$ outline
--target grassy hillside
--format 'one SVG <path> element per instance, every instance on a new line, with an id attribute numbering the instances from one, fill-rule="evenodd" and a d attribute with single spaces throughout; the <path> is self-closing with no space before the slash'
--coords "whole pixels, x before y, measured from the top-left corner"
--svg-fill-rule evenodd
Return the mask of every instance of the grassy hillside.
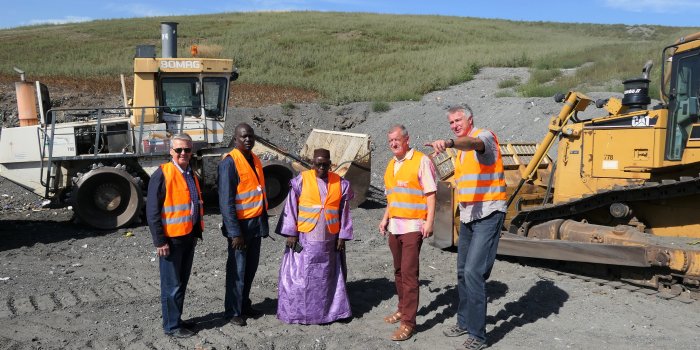
<path id="1" fill-rule="evenodd" d="M 160 52 L 160 21 L 179 21 L 179 56 L 189 56 L 189 46 L 194 43 L 221 47 L 221 56 L 234 58 L 242 74 L 240 82 L 296 87 L 316 91 L 329 103 L 418 99 L 424 93 L 468 80 L 483 66 L 527 66 L 535 70 L 535 80 L 518 83 L 519 95 L 547 95 L 575 87 L 606 86 L 612 81 L 638 76 L 645 61 L 653 58 L 656 62 L 653 78 L 657 81 L 661 48 L 698 29 L 667 27 L 630 27 L 623 25 L 568 24 L 512 21 L 438 16 L 409 16 L 351 13 L 292 12 L 288 13 L 232 13 L 209 15 L 97 21 L 75 24 L 26 27 L 0 30 L 0 75 L 13 75 L 12 66 L 20 67 L 32 76 L 75 76 L 79 77 L 114 76 L 121 73 L 130 74 L 136 44 L 155 44 Z M 592 62 L 572 76 L 560 76 L 558 69 L 576 67 Z"/>

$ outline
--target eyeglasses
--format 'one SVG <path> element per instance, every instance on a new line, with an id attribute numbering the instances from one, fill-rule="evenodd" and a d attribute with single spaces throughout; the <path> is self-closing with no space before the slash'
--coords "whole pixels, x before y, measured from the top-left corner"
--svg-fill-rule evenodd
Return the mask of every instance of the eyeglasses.
<path id="1" fill-rule="evenodd" d="M 190 148 L 173 148 L 174 151 L 178 154 L 182 153 L 184 151 L 186 153 L 191 153 L 192 149 Z"/>

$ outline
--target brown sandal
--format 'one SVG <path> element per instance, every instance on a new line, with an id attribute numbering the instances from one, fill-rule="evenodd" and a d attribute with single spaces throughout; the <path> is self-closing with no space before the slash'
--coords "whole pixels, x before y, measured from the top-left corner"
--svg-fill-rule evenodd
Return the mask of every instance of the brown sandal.
<path id="1" fill-rule="evenodd" d="M 391 340 L 396 341 L 403 341 L 409 339 L 413 334 L 413 328 L 409 326 L 402 324 L 393 334 L 391 338 Z"/>
<path id="2" fill-rule="evenodd" d="M 384 320 L 385 322 L 390 324 L 394 324 L 400 321 L 401 319 L 402 314 L 401 313 L 397 311 L 391 315 L 385 317 Z"/>

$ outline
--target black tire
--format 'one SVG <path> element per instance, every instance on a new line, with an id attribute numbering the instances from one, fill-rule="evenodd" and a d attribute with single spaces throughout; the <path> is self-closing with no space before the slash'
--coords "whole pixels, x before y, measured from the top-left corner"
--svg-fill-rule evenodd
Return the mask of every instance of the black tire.
<path id="1" fill-rule="evenodd" d="M 286 197 L 290 190 L 289 181 L 295 176 L 295 172 L 288 163 L 275 160 L 267 160 L 263 162 L 263 171 L 265 178 L 266 193 L 268 201 L 268 214 L 273 215 L 278 215 L 282 211 Z"/>
<path id="2" fill-rule="evenodd" d="M 73 209 L 81 220 L 88 225 L 100 229 L 106 230 L 115 229 L 132 223 L 141 213 L 144 201 L 141 188 L 141 180 L 132 176 L 123 165 L 110 166 L 94 165 L 92 169 L 75 180 L 73 195 Z"/>

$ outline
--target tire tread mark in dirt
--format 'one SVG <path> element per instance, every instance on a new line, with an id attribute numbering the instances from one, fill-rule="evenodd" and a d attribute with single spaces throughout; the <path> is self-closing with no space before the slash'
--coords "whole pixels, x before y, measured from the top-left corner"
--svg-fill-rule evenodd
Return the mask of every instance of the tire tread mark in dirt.
<path id="1" fill-rule="evenodd" d="M 132 281 L 125 281 L 126 285 L 127 284 L 139 294 L 137 295 L 150 295 L 156 292 L 159 292 L 159 289 L 154 289 L 150 284 L 145 281 L 136 281 L 130 280 Z"/>
<path id="2" fill-rule="evenodd" d="M 138 332 L 129 332 L 123 335 L 120 335 L 119 339 L 120 343 L 120 349 L 144 349 L 142 338 L 143 338 L 141 332 L 137 331 Z"/>
<path id="3" fill-rule="evenodd" d="M 116 284 L 109 289 L 114 289 L 117 294 L 123 296 L 121 297 L 127 298 L 136 297 L 140 295 L 140 294 L 132 285 L 127 282 L 124 282 L 116 281 Z"/>
<path id="4" fill-rule="evenodd" d="M 95 291 L 91 288 L 86 288 L 80 290 L 76 292 L 79 302 L 84 302 L 86 303 L 98 301 L 100 299 Z"/>
<path id="5" fill-rule="evenodd" d="M 5 336 L 12 335 L 12 339 L 23 344 L 30 345 L 29 348 L 36 348 L 36 345 L 43 345 L 43 348 L 65 348 L 66 344 L 62 342 L 60 346 L 55 342 L 61 340 L 70 339 L 79 340 L 78 333 L 64 329 L 59 329 L 54 326 L 43 323 L 38 323 L 26 318 L 20 322 L 15 322 L 3 325 L 2 330 L 5 334 Z M 35 341 L 39 343 L 36 344 L 32 343 Z"/>
<path id="6" fill-rule="evenodd" d="M 160 283 L 158 282 L 156 283 L 149 280 L 145 281 L 141 281 L 142 283 L 142 284 L 146 285 L 155 292 L 159 295 L 160 291 Z"/>
<path id="7" fill-rule="evenodd" d="M 62 304 L 59 298 L 58 297 L 56 292 L 53 292 L 48 295 L 50 299 L 54 304 L 55 306 L 55 310 L 63 309 L 67 307 L 66 305 Z"/>
<path id="8" fill-rule="evenodd" d="M 11 298 L 8 298 L 1 302 L 0 303 L 0 318 L 6 318 L 15 315 L 15 311 L 14 313 L 12 306 L 11 308 Z"/>
<path id="9" fill-rule="evenodd" d="M 15 311 L 17 315 L 27 314 L 36 311 L 36 309 L 30 299 L 32 297 L 19 297 L 21 298 L 16 298 L 13 300 L 13 304 Z"/>
<path id="10" fill-rule="evenodd" d="M 76 305 L 79 303 L 79 299 L 76 295 L 74 291 L 69 290 L 67 291 L 61 291 L 57 293 L 54 294 L 55 298 L 62 307 L 65 308 L 71 307 Z"/>
<path id="11" fill-rule="evenodd" d="M 33 298 L 35 302 L 35 305 L 38 310 L 45 311 L 52 311 L 56 308 L 58 304 L 53 301 L 51 294 L 44 294 Z"/>
<path id="12" fill-rule="evenodd" d="M 66 290 L 53 293 L 36 296 L 32 295 L 18 298 L 6 298 L 3 303 L 0 300 L 0 318 L 4 318 L 33 313 L 37 311 L 51 311 L 68 308 L 75 306 L 82 303 L 91 303 L 103 300 L 107 300 L 118 299 L 119 297 L 128 298 L 151 294 L 157 291 L 150 283 L 143 283 L 144 286 L 138 288 L 133 284 L 125 281 L 121 281 L 112 288 L 107 287 L 98 293 L 92 288 L 73 290 Z"/>

